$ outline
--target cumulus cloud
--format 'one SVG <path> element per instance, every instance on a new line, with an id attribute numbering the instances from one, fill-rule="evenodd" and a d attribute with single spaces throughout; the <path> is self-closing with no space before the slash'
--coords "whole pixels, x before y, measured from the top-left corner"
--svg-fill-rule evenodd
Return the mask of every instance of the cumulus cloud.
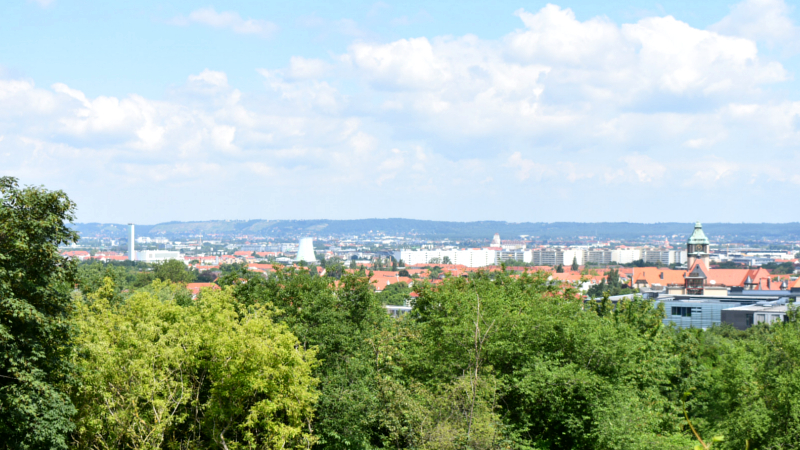
<path id="1" fill-rule="evenodd" d="M 257 19 L 243 19 L 238 12 L 232 11 L 217 12 L 213 7 L 205 7 L 193 11 L 186 17 L 180 16 L 173 19 L 171 23 L 178 25 L 199 24 L 208 26 L 219 29 L 226 29 L 238 34 L 253 35 L 264 37 L 268 37 L 274 34 L 277 30 L 277 25 L 269 21 Z"/>
<path id="2" fill-rule="evenodd" d="M 784 0 L 746 0 L 735 5 L 730 13 L 717 23 L 709 27 L 710 30 L 723 34 L 744 37 L 756 41 L 763 41 L 773 45 L 781 43 L 797 46 L 792 42 L 798 38 L 798 30 L 789 16 L 790 10 Z"/>
<path id="3" fill-rule="evenodd" d="M 477 219 L 492 217 L 526 220 L 643 220 L 635 216 L 609 217 L 606 207 L 594 206 L 599 194 L 647 203 L 669 188 L 671 195 L 706 199 L 725 209 L 729 197 L 749 198 L 771 183 L 794 183 L 798 179 L 792 170 L 800 161 L 800 101 L 779 97 L 771 89 L 791 78 L 779 60 L 765 59 L 755 41 L 766 37 L 732 28 L 737 11 L 756 0 L 749 0 L 709 30 L 698 29 L 672 16 L 646 18 L 622 25 L 603 17 L 579 21 L 571 10 L 550 4 L 537 11 L 517 10 L 521 27 L 496 40 L 469 35 L 354 42 L 343 53 L 323 59 L 294 55 L 283 68 L 257 69 L 263 80 L 263 92 L 240 92 L 223 71 L 210 68 L 187 76 L 185 83 L 158 101 L 140 96 L 91 96 L 62 82 L 43 88 L 26 79 L 0 79 L 0 143 L 15 174 L 101 173 L 116 186 L 146 189 L 171 186 L 196 194 L 213 177 L 213 185 L 240 185 L 259 196 L 267 210 L 294 211 L 307 202 L 315 217 L 361 216 L 397 216 L 396 205 L 408 200 L 408 190 L 433 195 L 447 193 L 447 201 L 423 205 L 414 213 L 426 218 Z M 255 29 L 237 14 L 205 10 L 184 20 L 244 33 Z M 519 196 L 535 199 L 540 208 L 558 212 L 553 217 L 504 216 L 519 209 Z M 380 186 L 384 202 L 365 213 L 348 197 Z M 582 204 L 579 216 L 563 205 Z M 666 213 L 657 219 L 681 220 Z"/>

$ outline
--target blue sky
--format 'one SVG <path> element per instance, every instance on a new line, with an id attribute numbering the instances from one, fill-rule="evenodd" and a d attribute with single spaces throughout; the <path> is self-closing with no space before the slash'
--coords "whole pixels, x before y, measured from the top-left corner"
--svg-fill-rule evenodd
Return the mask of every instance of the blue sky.
<path id="1" fill-rule="evenodd" d="M 443 220 L 576 221 L 686 221 L 782 222 L 798 220 L 791 202 L 800 185 L 800 95 L 797 79 L 799 46 L 796 5 L 778 0 L 623 2 L 281 2 L 117 2 L 54 0 L 12 0 L 0 3 L 0 174 L 18 176 L 22 182 L 66 190 L 79 204 L 79 221 L 155 223 L 168 220 L 404 217 Z"/>

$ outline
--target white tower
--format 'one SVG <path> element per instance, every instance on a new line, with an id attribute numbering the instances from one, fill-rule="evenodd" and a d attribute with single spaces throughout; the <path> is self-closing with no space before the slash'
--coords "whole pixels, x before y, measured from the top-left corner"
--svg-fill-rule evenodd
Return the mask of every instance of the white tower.
<path id="1" fill-rule="evenodd" d="M 301 238 L 299 244 L 297 255 L 295 259 L 296 262 L 304 261 L 307 263 L 316 263 L 317 261 L 314 251 L 313 244 L 313 238 L 308 237 L 306 238 Z"/>
<path id="2" fill-rule="evenodd" d="M 130 261 L 134 261 L 136 260 L 135 249 L 135 238 L 134 225 L 133 223 L 129 223 L 130 227 L 129 248 L 129 259 Z"/>
<path id="3" fill-rule="evenodd" d="M 495 233 L 495 234 L 491 242 L 490 247 L 501 247 L 501 241 L 499 233 Z"/>

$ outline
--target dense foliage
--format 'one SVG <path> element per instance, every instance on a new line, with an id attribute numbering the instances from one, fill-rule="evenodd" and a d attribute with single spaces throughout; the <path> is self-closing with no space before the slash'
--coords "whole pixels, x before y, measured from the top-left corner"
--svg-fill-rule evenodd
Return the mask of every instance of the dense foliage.
<path id="1" fill-rule="evenodd" d="M 65 393 L 66 385 L 71 382 L 72 368 L 70 364 L 72 329 L 69 321 L 70 303 L 69 294 L 76 280 L 76 266 L 60 256 L 57 246 L 77 241 L 78 235 L 64 224 L 72 220 L 75 206 L 63 192 L 34 187 L 20 188 L 15 178 L 1 177 L 0 182 L 0 445 L 12 448 L 66 448 L 66 435 L 74 428 L 70 419 L 75 409 Z"/>
<path id="2" fill-rule="evenodd" d="M 639 298 L 612 303 L 606 290 L 601 301 L 584 303 L 574 290 L 548 281 L 545 273 L 477 272 L 466 278 L 414 279 L 414 298 L 401 283 L 376 295 L 366 271 L 336 271 L 337 276 L 321 277 L 314 268 L 287 268 L 266 277 L 235 265 L 226 266 L 215 290 L 204 289 L 195 297 L 183 286 L 194 274 L 177 264 L 74 264 L 59 257 L 56 246 L 76 238 L 64 225 L 74 208 L 63 193 L 20 187 L 4 178 L 0 228 L 0 448 L 167 449 L 266 449 L 289 448 L 344 449 L 690 449 L 698 445 L 727 449 L 788 449 L 800 447 L 800 328 L 794 310 L 786 323 L 760 324 L 743 333 L 725 326 L 704 330 L 664 327 L 664 309 Z M 396 318 L 388 315 L 383 305 L 411 301 L 412 312 Z M 617 273 L 607 273 L 607 288 L 620 287 Z"/>

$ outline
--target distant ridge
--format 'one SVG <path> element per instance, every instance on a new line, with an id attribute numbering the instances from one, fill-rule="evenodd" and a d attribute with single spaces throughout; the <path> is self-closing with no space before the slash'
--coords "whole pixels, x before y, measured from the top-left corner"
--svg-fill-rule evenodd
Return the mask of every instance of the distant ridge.
<path id="1" fill-rule="evenodd" d="M 595 236 L 601 239 L 627 239 L 650 235 L 681 236 L 691 234 L 693 223 L 666 222 L 660 223 L 601 222 L 597 223 L 565 222 L 536 222 L 518 223 L 499 221 L 456 222 L 390 218 L 385 219 L 327 220 L 222 220 L 162 223 L 154 225 L 135 225 L 138 236 L 159 236 L 176 237 L 200 234 L 207 235 L 227 235 L 244 234 L 268 237 L 321 236 L 361 235 L 371 232 L 382 232 L 389 235 L 414 235 L 431 238 L 472 239 L 491 239 L 494 233 L 499 233 L 503 239 L 518 239 L 521 234 L 549 239 L 569 239 L 581 236 Z M 736 236 L 750 239 L 773 238 L 800 238 L 800 222 L 779 224 L 769 223 L 703 223 L 704 229 L 710 236 Z M 127 224 L 76 223 L 72 226 L 83 236 L 101 235 L 119 238 L 127 236 Z"/>

